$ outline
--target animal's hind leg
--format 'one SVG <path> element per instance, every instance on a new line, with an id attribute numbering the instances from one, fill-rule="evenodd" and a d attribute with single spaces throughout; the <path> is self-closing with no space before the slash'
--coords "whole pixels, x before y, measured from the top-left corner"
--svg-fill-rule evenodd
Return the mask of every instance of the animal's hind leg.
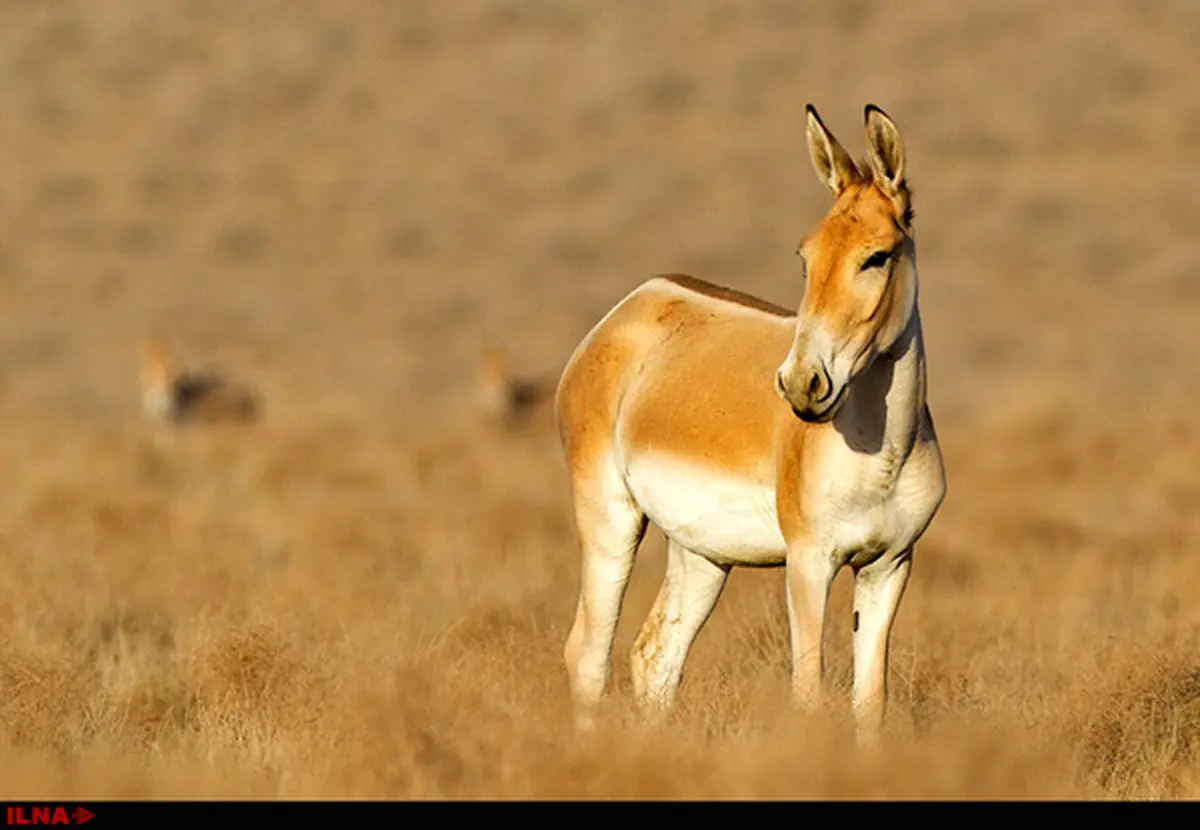
<path id="1" fill-rule="evenodd" d="M 661 714 L 672 706 L 682 678 L 684 664 L 696 636 L 711 614 L 727 580 L 729 568 L 715 563 L 671 540 L 668 547 L 666 575 L 658 596 L 635 642 L 632 654 L 631 665 L 635 696 L 644 712 Z"/>
<path id="2" fill-rule="evenodd" d="M 574 702 L 576 727 L 586 732 L 593 727 L 595 710 L 602 698 L 610 678 L 612 644 L 634 556 L 646 530 L 646 517 L 633 500 L 613 464 L 605 463 L 594 473 L 574 482 L 575 517 L 582 550 L 581 585 L 575 620 L 563 650 Z"/>

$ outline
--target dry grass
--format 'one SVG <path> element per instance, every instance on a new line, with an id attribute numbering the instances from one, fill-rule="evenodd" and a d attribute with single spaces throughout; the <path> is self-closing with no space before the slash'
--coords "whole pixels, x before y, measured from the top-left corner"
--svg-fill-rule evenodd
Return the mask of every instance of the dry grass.
<path id="1" fill-rule="evenodd" d="M 1185 4 L 756 2 L 688 4 L 528 2 L 306 4 L 84 0 L 0 8 L 0 239 L 0 417 L 0 797 L 983 797 L 1200 798 L 1200 533 L 1200 375 L 1195 374 L 1200 113 L 1192 51 L 1200 14 Z M 561 648 L 574 606 L 579 562 L 556 440 L 545 421 L 499 436 L 473 420 L 472 360 L 480 343 L 501 340 L 520 365 L 553 374 L 587 328 L 644 275 L 678 269 L 792 304 L 798 299 L 793 246 L 827 204 L 806 157 L 802 129 L 807 100 L 850 148 L 861 148 L 861 106 L 880 103 L 905 132 L 914 179 L 933 408 L 946 449 L 951 495 L 920 548 L 895 633 L 890 738 L 876 755 L 850 752 L 844 710 L 805 723 L 786 709 L 788 650 L 779 571 L 738 573 L 694 649 L 676 719 L 649 735 L 629 717 L 626 653 L 661 577 L 663 544 L 653 533 L 640 556 L 619 635 L 608 731 L 589 745 L 571 737 Z M 161 434 L 138 417 L 135 346 L 148 330 L 168 330 L 185 357 L 218 363 L 263 390 L 267 415 L 259 425 Z M 848 687 L 848 579 L 835 584 L 829 682 L 842 700 Z"/>

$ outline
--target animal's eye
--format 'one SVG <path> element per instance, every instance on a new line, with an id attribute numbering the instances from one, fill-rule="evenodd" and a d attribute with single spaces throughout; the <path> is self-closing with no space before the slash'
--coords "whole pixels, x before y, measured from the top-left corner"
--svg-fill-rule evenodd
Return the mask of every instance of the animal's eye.
<path id="1" fill-rule="evenodd" d="M 868 258 L 861 267 L 861 270 L 864 271 L 884 266 L 888 262 L 892 255 L 892 251 L 877 251 Z"/>

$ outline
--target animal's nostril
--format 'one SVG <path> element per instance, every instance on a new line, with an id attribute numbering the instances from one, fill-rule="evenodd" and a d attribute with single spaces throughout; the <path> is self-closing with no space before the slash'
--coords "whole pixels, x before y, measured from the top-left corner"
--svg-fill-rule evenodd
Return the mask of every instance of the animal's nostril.
<path id="1" fill-rule="evenodd" d="M 818 403 L 822 402 L 829 398 L 832 391 L 832 382 L 825 368 L 821 366 L 813 372 L 807 386 L 808 395 L 811 401 Z"/>

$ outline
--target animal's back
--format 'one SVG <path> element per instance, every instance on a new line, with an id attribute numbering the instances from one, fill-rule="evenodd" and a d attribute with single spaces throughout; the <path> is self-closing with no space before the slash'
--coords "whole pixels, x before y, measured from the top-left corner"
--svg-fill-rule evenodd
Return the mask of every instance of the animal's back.
<path id="1" fill-rule="evenodd" d="M 774 437 L 787 408 L 773 391 L 773 376 L 790 346 L 792 313 L 744 294 L 687 277 L 658 277 L 641 284 L 589 333 L 570 362 L 559 389 L 560 428 L 573 469 L 583 469 L 593 458 L 610 457 L 631 494 L 655 524 L 691 549 L 748 564 L 774 564 L 783 548 L 774 506 Z"/>
<path id="2" fill-rule="evenodd" d="M 261 414 L 261 402 L 258 395 L 248 388 L 232 384 L 214 374 L 183 374 L 178 380 L 176 386 L 177 405 L 180 419 L 212 422 L 225 421 L 236 422 L 253 421 Z"/>

